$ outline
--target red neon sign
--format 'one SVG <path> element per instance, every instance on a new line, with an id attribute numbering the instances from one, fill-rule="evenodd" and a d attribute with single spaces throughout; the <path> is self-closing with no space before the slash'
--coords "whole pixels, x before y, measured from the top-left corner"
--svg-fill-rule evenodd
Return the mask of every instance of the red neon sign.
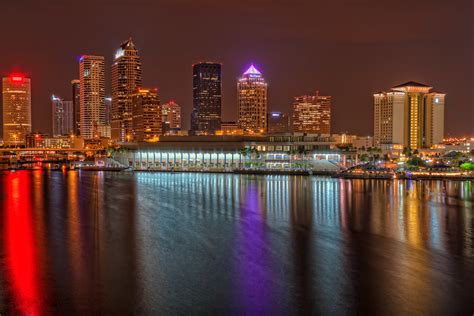
<path id="1" fill-rule="evenodd" d="M 23 81 L 23 77 L 19 76 L 12 76 L 11 79 L 12 81 L 19 82 Z"/>

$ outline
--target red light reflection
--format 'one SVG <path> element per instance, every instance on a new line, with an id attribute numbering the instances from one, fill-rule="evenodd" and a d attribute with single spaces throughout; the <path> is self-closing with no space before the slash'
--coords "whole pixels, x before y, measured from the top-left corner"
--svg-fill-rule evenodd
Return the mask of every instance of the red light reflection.
<path id="1" fill-rule="evenodd" d="M 5 202 L 4 206 L 6 219 L 5 224 L 5 234 L 6 264 L 8 272 L 9 282 L 15 307 L 21 314 L 28 315 L 41 315 L 41 301 L 38 286 L 37 263 L 38 263 L 32 219 L 32 213 L 30 193 L 31 183 L 28 173 L 24 172 L 10 173 L 5 180 Z"/>

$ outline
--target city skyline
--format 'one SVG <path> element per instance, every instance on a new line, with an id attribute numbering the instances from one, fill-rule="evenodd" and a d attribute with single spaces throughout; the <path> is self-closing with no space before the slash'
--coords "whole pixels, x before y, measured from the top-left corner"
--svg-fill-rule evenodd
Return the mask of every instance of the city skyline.
<path id="1" fill-rule="evenodd" d="M 72 4 L 48 5 L 40 24 L 34 13 L 38 5 L 24 6 L 10 3 L 8 12 L 14 13 L 25 8 L 26 23 L 18 28 L 15 39 L 8 33 L 2 45 L 10 45 L 3 50 L 0 70 L 5 76 L 14 71 L 22 71 L 33 80 L 33 129 L 48 131 L 50 126 L 49 95 L 54 92 L 65 97 L 70 89 L 67 83 L 76 77 L 76 62 L 79 55 L 87 53 L 105 56 L 106 78 L 110 78 L 110 65 L 118 43 L 131 36 L 139 49 L 144 68 L 143 81 L 148 86 L 160 88 L 164 100 L 175 99 L 183 108 L 183 118 L 189 118 L 192 106 L 191 77 L 192 63 L 209 60 L 223 63 L 223 121 L 235 119 L 237 110 L 235 89 L 233 81 L 252 62 L 265 71 L 269 86 L 269 111 L 289 112 L 294 95 L 310 93 L 317 88 L 333 96 L 333 130 L 362 134 L 372 134 L 372 94 L 401 82 L 414 81 L 431 84 L 447 95 L 446 136 L 472 134 L 472 62 L 469 42 L 470 28 L 469 1 L 460 1 L 456 8 L 440 1 L 430 2 L 429 7 L 418 3 L 410 4 L 413 13 L 422 8 L 426 17 L 423 23 L 404 10 L 405 3 L 394 4 L 387 13 L 382 4 L 361 3 L 356 6 L 352 3 L 339 4 L 303 3 L 293 6 L 284 2 L 271 6 L 264 1 L 256 1 L 254 10 L 236 2 L 230 11 L 230 6 L 208 2 L 205 7 L 221 21 L 229 20 L 222 28 L 209 29 L 209 22 L 196 23 L 198 17 L 188 14 L 197 7 L 187 2 L 153 4 L 146 2 L 139 18 L 133 17 L 130 24 L 118 25 L 110 23 L 110 18 L 120 19 L 130 12 L 138 12 L 129 1 L 122 1 L 123 5 L 113 9 L 114 14 L 106 14 L 97 33 L 92 37 L 88 36 L 97 25 L 93 14 L 83 21 L 83 16 L 70 11 Z M 173 30 L 155 27 L 158 22 L 166 24 L 174 20 L 180 14 L 188 16 L 183 25 Z M 85 23 L 82 29 L 64 31 L 54 27 L 59 19 L 74 23 Z M 335 19 L 325 17 L 309 24 L 307 15 L 320 7 Z M 202 45 L 198 45 L 198 32 L 205 29 L 209 32 Z M 59 42 L 61 48 L 50 52 L 45 43 Z M 258 27 L 261 16 L 267 16 L 268 26 Z M 5 23 L 13 24 L 12 13 L 4 17 Z M 100 10 L 107 10 L 107 5 L 100 1 L 97 6 Z M 238 23 L 243 16 L 248 20 L 247 24 Z M 400 21 L 402 26 L 390 23 L 385 21 Z M 185 119 L 183 128 L 189 128 L 189 121 Z M 359 28 L 359 18 L 367 21 Z M 340 7 L 347 7 L 352 10 L 339 11 Z M 105 90 L 110 96 L 110 82 Z M 37 31 L 43 31 L 41 36 L 34 37 Z M 353 107 L 359 110 L 348 115 Z"/>
<path id="2" fill-rule="evenodd" d="M 2 99 L 0 103 L 0 315 L 387 315 L 474 315 L 474 45 L 474 0 L 81 0 L 15 0 L 0 2 Z"/>

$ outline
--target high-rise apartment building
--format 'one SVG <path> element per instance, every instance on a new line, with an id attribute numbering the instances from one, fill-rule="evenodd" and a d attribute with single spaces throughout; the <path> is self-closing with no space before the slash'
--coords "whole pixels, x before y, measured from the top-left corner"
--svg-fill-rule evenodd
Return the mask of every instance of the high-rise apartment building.
<path id="1" fill-rule="evenodd" d="M 389 91 L 383 91 L 374 94 L 374 142 L 376 146 L 387 147 L 393 146 L 406 147 L 412 149 L 425 148 L 442 142 L 444 131 L 444 116 L 445 94 L 436 92 L 431 92 L 432 87 L 427 85 L 415 82 L 408 82 L 394 87 Z"/>
<path id="2" fill-rule="evenodd" d="M 292 128 L 293 132 L 297 132 L 319 134 L 330 134 L 331 108 L 331 96 L 321 96 L 317 90 L 315 95 L 307 95 L 296 97 L 294 97 L 292 119 Z"/>
<path id="3" fill-rule="evenodd" d="M 172 100 L 162 105 L 162 126 L 164 134 L 169 133 L 176 132 L 181 130 L 181 108 L 176 102 Z"/>
<path id="4" fill-rule="evenodd" d="M 72 94 L 73 110 L 74 115 L 73 119 L 74 123 L 74 134 L 76 135 L 80 135 L 80 80 L 76 79 L 71 81 L 72 90 Z"/>
<path id="5" fill-rule="evenodd" d="M 11 75 L 11 76 L 3 78 L 3 88 L 2 92 L 3 98 L 3 139 L 5 145 L 20 145 L 25 144 L 27 134 L 31 132 L 31 79 L 20 75 Z"/>
<path id="6" fill-rule="evenodd" d="M 157 141 L 159 136 L 162 134 L 162 112 L 157 89 L 138 88 L 132 96 L 132 126 L 133 134 L 127 134 L 125 140 L 129 141 L 133 140 L 138 141 Z"/>
<path id="7" fill-rule="evenodd" d="M 131 39 L 130 39 L 121 44 L 115 55 L 114 62 L 112 66 L 112 117 L 111 121 L 112 139 L 122 141 L 126 141 L 127 135 L 132 135 L 132 97 L 138 88 L 142 87 L 142 76 L 141 63 L 138 51 Z"/>
<path id="8" fill-rule="evenodd" d="M 193 110 L 191 116 L 191 130 L 193 134 L 215 134 L 215 131 L 220 129 L 221 119 L 221 99 L 222 101 L 221 67 L 221 63 L 203 62 L 201 63 L 193 64 Z"/>
<path id="9" fill-rule="evenodd" d="M 56 136 L 70 134 L 74 134 L 74 112 L 73 101 L 66 101 L 52 94 L 52 132 L 53 136 Z"/>
<path id="10" fill-rule="evenodd" d="M 98 138 L 102 136 L 105 124 L 105 89 L 104 66 L 104 56 L 83 55 L 80 59 L 79 67 L 80 79 L 80 123 L 81 135 L 86 139 Z"/>
<path id="11" fill-rule="evenodd" d="M 243 130 L 245 134 L 257 134 L 264 133 L 267 128 L 267 84 L 261 73 L 252 64 L 239 80 L 237 84 L 238 104 L 238 127 Z"/>
<path id="12" fill-rule="evenodd" d="M 269 113 L 268 112 L 267 123 L 267 133 L 270 134 L 286 133 L 290 132 L 290 123 L 289 118 L 287 114 L 280 112 L 274 111 Z"/>

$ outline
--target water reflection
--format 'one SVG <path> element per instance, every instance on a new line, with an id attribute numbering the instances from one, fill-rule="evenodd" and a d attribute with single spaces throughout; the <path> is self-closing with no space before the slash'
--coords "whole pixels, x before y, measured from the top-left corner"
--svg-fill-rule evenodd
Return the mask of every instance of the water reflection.
<path id="1" fill-rule="evenodd" d="M 237 300 L 236 305 L 241 312 L 251 312 L 256 313 L 271 312 L 265 309 L 272 304 L 275 300 L 271 298 L 271 290 L 270 286 L 273 278 L 270 272 L 270 262 L 267 252 L 267 248 L 268 240 L 266 239 L 265 208 L 259 195 L 260 191 L 256 184 L 250 184 L 242 194 L 242 205 L 240 209 L 240 217 L 237 222 L 238 226 L 235 245 L 236 257 L 241 258 L 237 261 L 236 272 L 236 284 Z"/>
<path id="2" fill-rule="evenodd" d="M 4 183 L 3 191 L 4 195 L 3 208 L 4 222 L 4 243 L 6 280 L 10 285 L 8 290 L 11 294 L 11 305 L 22 314 L 31 315 L 40 315 L 44 310 L 44 306 L 45 294 L 40 287 L 38 278 L 41 267 L 41 263 L 38 259 L 38 250 L 36 242 L 36 234 L 32 216 L 31 193 L 31 180 L 28 173 L 21 172 L 16 174 L 10 174 Z"/>
<path id="3" fill-rule="evenodd" d="M 474 290 L 474 196 L 471 182 L 347 180 L 314 177 L 262 176 L 215 174 L 96 173 L 32 171 L 0 174 L 1 205 L 0 250 L 0 313 L 40 314 L 76 312 L 86 314 L 157 313 L 249 313 L 254 312 L 270 314 L 303 312 L 316 314 L 373 313 L 465 313 L 474 310 L 470 295 Z"/>

